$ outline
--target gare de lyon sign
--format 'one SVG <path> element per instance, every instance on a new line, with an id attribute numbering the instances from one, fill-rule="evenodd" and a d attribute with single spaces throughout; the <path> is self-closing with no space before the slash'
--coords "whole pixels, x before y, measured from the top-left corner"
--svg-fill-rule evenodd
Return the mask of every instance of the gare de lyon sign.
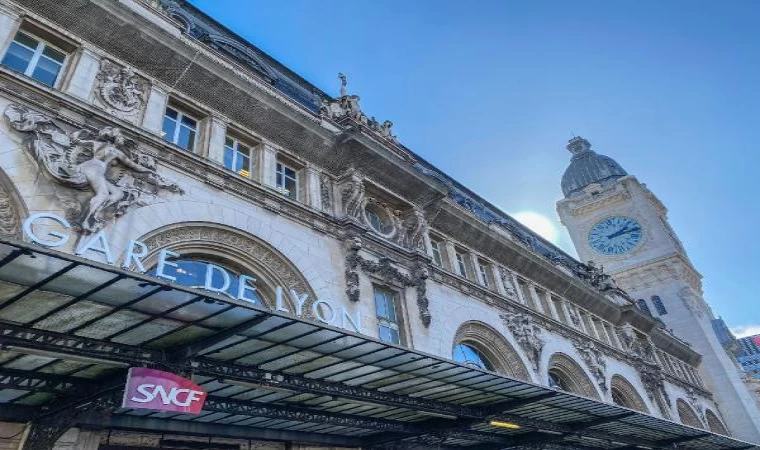
<path id="1" fill-rule="evenodd" d="M 211 292 L 228 296 L 237 300 L 258 303 L 254 297 L 256 290 L 254 285 L 256 278 L 250 275 L 243 274 L 236 276 L 224 268 L 211 263 L 202 262 L 205 268 L 202 286 L 195 286 Z M 72 227 L 67 220 L 55 214 L 44 212 L 31 215 L 24 221 L 23 232 L 32 243 L 48 248 L 62 247 L 71 239 Z M 358 312 L 352 317 L 344 305 L 336 306 L 325 300 L 317 299 L 312 303 L 310 308 L 313 315 L 318 321 L 326 324 L 361 333 L 360 316 Z M 89 236 L 82 236 L 81 241 L 74 251 L 76 255 L 96 260 L 101 259 L 112 265 L 117 265 L 106 234 L 103 229 Z M 142 273 L 147 272 L 142 260 L 149 252 L 146 244 L 137 240 L 129 240 L 124 249 L 124 257 L 119 266 L 123 269 L 136 271 Z M 157 263 L 152 275 L 175 283 L 177 278 L 169 273 L 172 269 L 177 269 L 179 265 L 175 262 L 182 255 L 169 249 L 161 249 L 157 256 Z M 291 288 L 288 292 L 295 307 L 295 317 L 303 317 L 305 303 L 308 299 L 308 293 L 299 294 Z M 275 311 L 291 314 L 284 300 L 285 290 L 278 285 L 275 289 Z M 35 231 L 35 225 L 54 225 L 63 231 L 48 231 L 43 234 Z M 236 285 L 238 288 L 229 293 L 230 287 Z"/>

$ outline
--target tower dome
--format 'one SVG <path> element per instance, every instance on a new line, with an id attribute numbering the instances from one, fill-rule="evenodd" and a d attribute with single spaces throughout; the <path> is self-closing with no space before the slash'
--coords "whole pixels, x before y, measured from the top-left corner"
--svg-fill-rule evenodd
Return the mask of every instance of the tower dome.
<path id="1" fill-rule="evenodd" d="M 586 187 L 593 183 L 606 184 L 628 174 L 614 159 L 598 154 L 592 150 L 589 142 L 581 137 L 575 137 L 568 142 L 567 149 L 573 154 L 570 164 L 563 174 L 561 185 L 564 196 L 569 197 L 578 193 Z"/>

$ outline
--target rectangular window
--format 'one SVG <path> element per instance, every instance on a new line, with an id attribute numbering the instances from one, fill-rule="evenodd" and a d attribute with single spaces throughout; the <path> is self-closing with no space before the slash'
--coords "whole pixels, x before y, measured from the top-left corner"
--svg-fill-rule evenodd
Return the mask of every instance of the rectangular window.
<path id="1" fill-rule="evenodd" d="M 431 239 L 431 247 L 433 262 L 436 266 L 443 267 L 442 248 L 441 248 L 443 244 L 437 240 Z"/>
<path id="2" fill-rule="evenodd" d="M 286 196 L 294 200 L 298 200 L 298 184 L 297 171 L 294 169 L 280 162 L 277 162 L 276 167 L 276 188 Z"/>
<path id="3" fill-rule="evenodd" d="M 193 152 L 196 143 L 197 129 L 197 120 L 191 117 L 185 113 L 171 107 L 167 107 L 166 110 L 163 125 L 163 136 L 165 141 L 172 143 L 184 149 Z"/>
<path id="4" fill-rule="evenodd" d="M 562 303 L 562 299 L 552 296 L 551 297 L 554 308 L 559 320 L 564 323 L 568 325 L 568 320 L 565 313 Z"/>
<path id="5" fill-rule="evenodd" d="M 466 278 L 468 277 L 467 266 L 464 253 L 458 250 L 455 250 L 455 257 L 457 265 L 457 273 L 462 276 Z"/>
<path id="6" fill-rule="evenodd" d="M 489 286 L 490 288 L 489 273 L 489 267 L 488 263 L 479 260 L 478 263 L 478 269 L 484 286 L 488 288 Z"/>
<path id="7" fill-rule="evenodd" d="M 224 155 L 224 166 L 228 169 L 235 172 L 244 177 L 251 178 L 255 167 L 253 160 L 251 147 L 228 135 L 225 140 Z"/>
<path id="8" fill-rule="evenodd" d="M 523 296 L 525 302 L 530 308 L 535 310 L 535 302 L 533 298 L 532 294 L 527 283 L 521 279 L 517 281 L 519 286 L 522 292 Z"/>
<path id="9" fill-rule="evenodd" d="M 389 290 L 376 287 L 374 292 L 376 308 L 376 314 L 378 322 L 378 336 L 381 341 L 387 342 L 395 344 L 400 344 L 400 332 L 399 321 L 396 308 L 395 294 Z"/>
<path id="10" fill-rule="evenodd" d="M 33 78 L 51 87 L 55 85 L 67 56 L 65 52 L 40 39 L 19 30 L 14 38 L 2 60 L 2 64 L 11 69 Z"/>

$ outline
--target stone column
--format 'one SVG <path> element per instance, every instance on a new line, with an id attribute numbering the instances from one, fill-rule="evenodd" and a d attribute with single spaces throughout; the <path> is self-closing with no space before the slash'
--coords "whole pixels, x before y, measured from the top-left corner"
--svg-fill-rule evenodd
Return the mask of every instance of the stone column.
<path id="1" fill-rule="evenodd" d="M 320 182 L 320 174 L 319 170 L 309 163 L 304 170 L 306 200 L 307 204 L 313 208 L 322 211 L 322 204 Z"/>
<path id="2" fill-rule="evenodd" d="M 155 134 L 161 135 L 163 126 L 164 115 L 165 115 L 168 98 L 167 89 L 157 86 L 154 81 L 150 90 L 144 115 L 142 125 L 146 130 Z"/>
<path id="3" fill-rule="evenodd" d="M 7 5 L 0 4 L 0 54 L 4 55 L 8 47 L 14 38 L 20 22 L 20 17 L 18 13 L 11 10 Z"/>
<path id="4" fill-rule="evenodd" d="M 218 115 L 212 115 L 209 120 L 208 156 L 209 159 L 221 165 L 224 165 L 224 148 L 227 131 L 227 119 Z"/>
<path id="5" fill-rule="evenodd" d="M 276 188 L 276 174 L 277 150 L 273 147 L 265 143 L 262 148 L 261 155 L 261 161 L 260 168 L 261 166 L 260 179 L 263 184 L 272 188 Z"/>
<path id="6" fill-rule="evenodd" d="M 527 299 L 525 298 L 521 283 L 520 282 L 517 277 L 513 272 L 511 275 L 514 284 L 517 297 L 518 301 L 522 304 L 527 305 Z"/>
<path id="7" fill-rule="evenodd" d="M 74 67 L 63 91 L 79 98 L 89 103 L 91 100 L 90 95 L 96 80 L 97 75 L 100 69 L 100 65 L 101 57 L 91 49 L 87 47 L 83 47 L 79 50 L 79 54 Z"/>

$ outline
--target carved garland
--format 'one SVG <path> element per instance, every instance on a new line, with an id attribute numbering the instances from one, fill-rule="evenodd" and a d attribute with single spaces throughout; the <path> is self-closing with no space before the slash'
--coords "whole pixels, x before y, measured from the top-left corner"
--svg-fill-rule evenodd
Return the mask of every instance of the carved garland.
<path id="1" fill-rule="evenodd" d="M 606 362 L 602 353 L 593 342 L 587 340 L 581 341 L 579 340 L 574 342 L 574 346 L 582 359 L 596 380 L 598 385 L 603 392 L 607 392 L 608 388 L 606 380 Z"/>
<path id="2" fill-rule="evenodd" d="M 405 274 L 392 266 L 390 258 L 382 258 L 377 262 L 366 259 L 357 253 L 362 249 L 362 241 L 357 235 L 346 239 L 345 245 L 346 249 L 346 264 L 345 275 L 347 287 L 346 293 L 350 301 L 357 303 L 360 299 L 359 275 L 360 269 L 367 273 L 376 275 L 387 281 L 399 283 L 406 287 L 415 287 L 420 318 L 424 326 L 428 327 L 431 322 L 431 314 L 429 310 L 429 301 L 426 295 L 426 281 L 430 275 L 425 263 L 416 263 L 411 276 Z"/>
<path id="3" fill-rule="evenodd" d="M 500 315 L 505 325 L 511 332 L 519 346 L 522 348 L 531 364 L 534 371 L 538 374 L 540 371 L 540 361 L 545 342 L 542 336 L 542 330 L 530 315 L 518 311 L 514 309 L 510 308 L 508 313 Z"/>

